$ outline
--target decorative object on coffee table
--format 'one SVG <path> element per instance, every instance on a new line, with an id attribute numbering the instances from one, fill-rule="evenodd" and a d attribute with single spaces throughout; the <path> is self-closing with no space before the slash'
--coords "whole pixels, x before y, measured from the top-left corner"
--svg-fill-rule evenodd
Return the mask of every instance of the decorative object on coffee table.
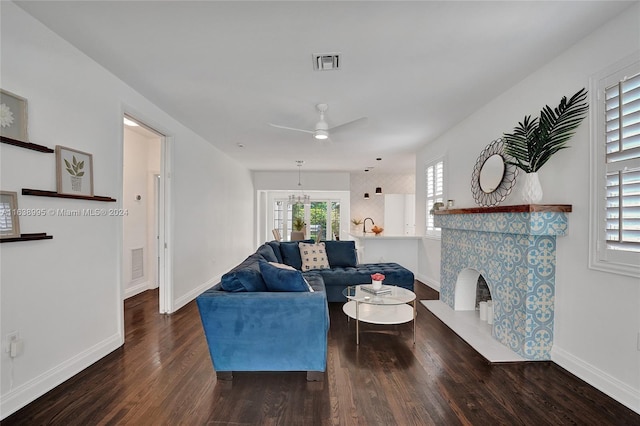
<path id="1" fill-rule="evenodd" d="M 540 203 L 542 196 L 542 191 L 537 174 L 540 169 L 557 151 L 568 148 L 567 143 L 588 112 L 587 90 L 582 88 L 568 100 L 564 96 L 557 107 L 553 109 L 547 105 L 540 112 L 540 116 L 532 119 L 529 114 L 513 129 L 513 133 L 505 133 L 503 137 L 505 142 L 505 153 L 514 158 L 506 163 L 512 164 L 523 170 L 527 175 L 523 192 L 523 201 L 528 204 Z"/>
<path id="2" fill-rule="evenodd" d="M 93 196 L 93 173 L 92 154 L 57 145 L 55 149 L 56 159 L 57 193 L 65 194 L 89 196 Z"/>
<path id="3" fill-rule="evenodd" d="M 381 289 L 383 280 L 386 279 L 384 275 L 380 273 L 376 273 L 371 275 L 372 282 L 372 286 L 374 290 L 377 290 Z"/>

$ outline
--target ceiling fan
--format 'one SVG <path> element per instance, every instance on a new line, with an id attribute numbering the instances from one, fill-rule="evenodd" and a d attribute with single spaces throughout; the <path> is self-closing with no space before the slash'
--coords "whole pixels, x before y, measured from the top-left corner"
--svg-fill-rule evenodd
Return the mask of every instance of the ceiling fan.
<path id="1" fill-rule="evenodd" d="M 316 124 L 313 130 L 294 128 L 277 124 L 269 123 L 272 127 L 308 133 L 312 134 L 315 139 L 320 140 L 328 140 L 329 134 L 339 130 L 343 130 L 346 128 L 358 123 L 365 123 L 368 119 L 367 117 L 363 117 L 331 127 L 329 127 L 324 115 L 328 108 L 328 104 L 317 104 L 316 107 L 320 114 L 320 119 Z"/>

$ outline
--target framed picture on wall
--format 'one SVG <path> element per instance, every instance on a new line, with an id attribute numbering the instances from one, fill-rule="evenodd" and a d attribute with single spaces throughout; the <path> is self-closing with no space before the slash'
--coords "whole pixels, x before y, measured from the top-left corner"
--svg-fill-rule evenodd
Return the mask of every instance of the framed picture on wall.
<path id="1" fill-rule="evenodd" d="M 0 135 L 6 137 L 24 142 L 28 142 L 27 125 L 27 100 L 19 96 L 4 90 L 0 89 Z"/>
<path id="2" fill-rule="evenodd" d="M 57 145 L 55 148 L 56 158 L 56 166 L 57 192 L 61 194 L 88 196 L 93 196 L 93 173 L 92 154 Z"/>
<path id="3" fill-rule="evenodd" d="M 0 191 L 0 238 L 9 238 L 20 237 L 19 220 L 17 213 L 17 193 L 9 191 Z"/>

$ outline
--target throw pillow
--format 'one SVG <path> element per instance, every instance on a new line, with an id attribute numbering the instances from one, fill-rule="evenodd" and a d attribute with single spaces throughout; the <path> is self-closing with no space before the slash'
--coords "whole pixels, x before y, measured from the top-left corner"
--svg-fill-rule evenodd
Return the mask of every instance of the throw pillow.
<path id="1" fill-rule="evenodd" d="M 309 285 L 303 277 L 300 271 L 287 265 L 278 264 L 273 262 L 260 261 L 259 266 L 268 291 L 295 292 L 309 292 Z"/>
<path id="2" fill-rule="evenodd" d="M 300 252 L 298 245 L 301 242 L 295 241 L 290 242 L 280 242 L 280 249 L 282 257 L 283 263 L 293 267 L 300 270 L 302 265 L 301 259 Z M 314 240 L 305 240 L 304 243 L 314 243 Z"/>
<path id="3" fill-rule="evenodd" d="M 268 241 L 270 242 L 265 243 L 270 246 L 272 249 L 276 257 L 278 263 L 283 263 L 283 260 L 280 248 L 280 242 L 276 241 Z"/>
<path id="4" fill-rule="evenodd" d="M 355 245 L 355 241 L 325 241 L 325 244 L 328 261 L 331 268 L 340 267 L 357 267 L 357 254 Z"/>
<path id="5" fill-rule="evenodd" d="M 323 242 L 312 244 L 300 242 L 299 244 L 299 248 L 301 259 L 301 270 L 306 271 L 317 269 L 328 269 L 329 265 L 326 254 L 325 245 Z"/>
<path id="6" fill-rule="evenodd" d="M 266 291 L 267 288 L 262 276 L 258 263 L 259 260 L 262 260 L 262 256 L 254 253 L 230 271 L 222 276 L 221 281 L 221 285 L 224 290 L 229 292 L 258 291 Z"/>
<path id="7" fill-rule="evenodd" d="M 257 254 L 261 255 L 264 259 L 265 260 L 269 262 L 276 262 L 278 261 L 277 257 L 274 252 L 273 248 L 270 245 L 266 244 L 261 245 L 256 251 Z"/>

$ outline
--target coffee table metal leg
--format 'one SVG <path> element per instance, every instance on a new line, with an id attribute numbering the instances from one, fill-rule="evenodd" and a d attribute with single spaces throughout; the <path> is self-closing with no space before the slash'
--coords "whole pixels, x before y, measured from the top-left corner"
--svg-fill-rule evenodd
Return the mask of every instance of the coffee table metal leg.
<path id="1" fill-rule="evenodd" d="M 414 299 L 413 304 L 413 343 L 415 346 L 416 338 L 416 318 L 417 314 L 416 305 L 416 299 Z"/>
<path id="2" fill-rule="evenodd" d="M 359 344 L 359 306 L 360 302 L 356 301 L 356 342 L 358 346 Z"/>

